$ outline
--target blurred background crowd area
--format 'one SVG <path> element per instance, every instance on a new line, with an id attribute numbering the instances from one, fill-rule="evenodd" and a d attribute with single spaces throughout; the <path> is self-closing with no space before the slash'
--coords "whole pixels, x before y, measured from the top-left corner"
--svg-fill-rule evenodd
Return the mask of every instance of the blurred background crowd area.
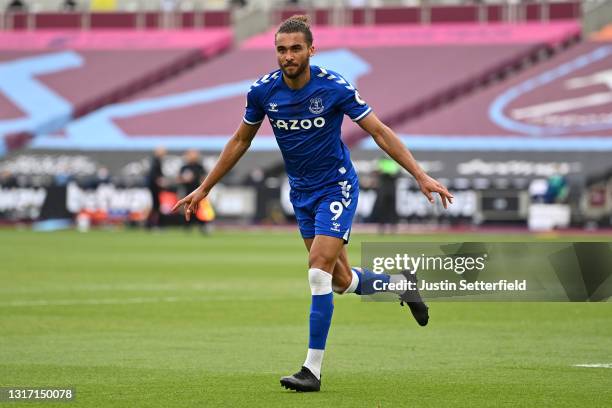
<path id="1" fill-rule="evenodd" d="M 606 0 L 569 1 L 565 0 L 0 0 L 0 9 L 3 13 L 0 29 L 30 29 L 68 28 L 75 29 L 133 28 L 196 28 L 222 26 L 234 26 L 240 39 L 256 30 L 278 23 L 296 11 L 309 13 L 314 24 L 339 26 L 404 23 L 483 22 L 543 21 L 578 18 L 599 8 Z"/>
<path id="2" fill-rule="evenodd" d="M 181 215 L 168 212 L 178 198 L 192 190 L 212 168 L 221 149 L 241 121 L 245 95 L 253 81 L 276 68 L 273 41 L 276 24 L 295 13 L 311 15 L 317 53 L 311 62 L 342 73 L 354 85 L 383 121 L 391 126 L 429 173 L 450 187 L 457 200 L 449 210 L 429 205 L 408 175 L 384 155 L 357 125 L 345 120 L 342 132 L 362 181 L 356 223 L 375 223 L 382 232 L 416 224 L 453 228 L 503 226 L 537 230 L 574 229 L 609 232 L 612 225 L 612 23 L 612 1 L 293 1 L 13 0 L 0 2 L 0 186 L 0 224 L 41 226 L 144 225 L 151 227 L 182 224 Z M 203 225 L 211 221 L 241 225 L 290 225 L 293 221 L 284 166 L 269 124 L 265 120 L 249 152 L 213 192 L 196 221 Z"/>

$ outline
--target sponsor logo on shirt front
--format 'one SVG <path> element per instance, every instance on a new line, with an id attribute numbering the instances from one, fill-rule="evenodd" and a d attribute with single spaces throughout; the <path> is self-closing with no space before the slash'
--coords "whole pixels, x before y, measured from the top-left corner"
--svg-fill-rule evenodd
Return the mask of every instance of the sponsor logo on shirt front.
<path id="1" fill-rule="evenodd" d="M 288 120 L 278 119 L 277 120 L 270 118 L 270 122 L 273 128 L 285 130 L 308 130 L 314 127 L 317 128 L 321 128 L 325 126 L 325 119 L 322 117 L 317 117 L 313 119 L 292 119 Z"/>

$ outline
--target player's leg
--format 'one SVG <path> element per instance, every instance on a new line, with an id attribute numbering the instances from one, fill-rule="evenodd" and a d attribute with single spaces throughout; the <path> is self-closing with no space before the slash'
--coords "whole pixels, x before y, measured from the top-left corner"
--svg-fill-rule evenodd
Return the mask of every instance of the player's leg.
<path id="1" fill-rule="evenodd" d="M 345 245 L 343 244 L 332 272 L 332 287 L 334 292 L 340 294 L 345 294 L 354 293 L 358 295 L 370 295 L 377 292 L 376 287 L 389 287 L 385 284 L 393 283 L 395 287 L 406 288 L 409 281 L 415 286 L 417 285 L 417 278 L 414 274 L 406 273 L 397 275 L 377 274 L 365 268 L 351 267 Z M 429 309 L 422 299 L 418 290 L 406 290 L 405 289 L 392 291 L 398 295 L 402 305 L 406 304 L 409 308 L 413 317 L 419 325 L 424 326 L 428 324 L 429 316 Z M 306 249 L 310 252 L 313 242 L 313 238 L 304 238 Z M 347 243 L 350 236 L 350 229 L 342 236 L 345 244 Z M 340 219 L 340 221 L 345 221 L 343 225 L 347 225 L 345 220 Z M 329 204 L 325 204 L 321 207 L 325 208 Z M 353 216 L 349 212 L 346 216 Z"/>
<path id="2" fill-rule="evenodd" d="M 355 293 L 359 295 L 368 295 L 373 294 L 378 291 L 374 287 L 387 287 L 381 283 L 392 283 L 400 287 L 407 285 L 397 285 L 403 281 L 415 281 L 415 276 L 397 275 L 377 274 L 367 269 L 363 269 L 360 267 L 351 267 L 345 244 L 341 250 L 332 273 L 332 286 L 334 293 L 341 294 Z M 304 239 L 306 248 L 309 252 L 312 245 L 313 239 Z M 401 290 L 393 291 L 399 295 L 404 295 L 405 291 Z M 409 295 L 405 296 L 407 303 Z"/>
<path id="3" fill-rule="evenodd" d="M 416 288 L 417 284 L 417 279 L 416 275 L 405 272 L 401 274 L 392 275 L 384 274 L 377 274 L 365 268 L 351 267 L 344 247 L 339 257 L 334 272 L 334 279 L 333 283 L 335 292 L 341 294 L 354 293 L 358 295 L 370 295 L 380 291 L 376 288 L 388 287 L 389 282 L 400 289 L 391 291 L 399 296 L 400 304 L 408 306 L 412 315 L 419 325 L 423 326 L 427 325 L 429 319 L 428 306 L 424 303 L 417 288 L 412 290 L 408 289 L 408 281 Z"/>
<path id="4" fill-rule="evenodd" d="M 332 287 L 334 292 L 339 294 L 348 293 L 352 293 L 353 291 L 347 293 L 347 290 L 353 281 L 352 273 L 345 244 L 343 245 L 332 273 Z M 309 253 L 314 240 L 313 238 L 304 238 L 304 245 Z"/>
<path id="5" fill-rule="evenodd" d="M 295 374 L 281 378 L 280 383 L 286 388 L 298 391 L 320 391 L 320 372 L 325 344 L 333 312 L 333 304 L 331 284 L 331 275 L 337 256 L 337 249 L 332 241 L 332 245 L 320 245 L 326 242 L 319 242 L 322 238 L 317 238 L 315 230 L 315 216 L 320 196 L 316 193 L 305 193 L 292 190 L 290 194 L 290 198 L 302 238 L 308 243 L 309 255 L 309 263 L 308 278 L 312 296 L 309 322 L 310 328 L 308 353 L 302 369 Z M 315 250 L 311 255 L 310 250 L 313 246 Z"/>
<path id="6" fill-rule="evenodd" d="M 353 177 L 310 194 L 311 200 L 300 200 L 298 194 L 294 194 L 292 202 L 296 208 L 296 203 L 307 201 L 313 203 L 309 207 L 315 235 L 301 233 L 306 240 L 306 245 L 309 250 L 309 278 L 312 294 L 312 304 L 310 316 L 310 339 L 307 357 L 302 370 L 292 376 L 283 378 L 281 382 L 293 389 L 299 389 L 318 390 L 320 386 L 320 373 L 324 350 L 333 312 L 333 294 L 332 281 L 338 259 L 343 250 L 344 244 L 348 242 L 353 216 L 356 210 L 359 190 L 357 179 Z M 298 220 L 303 217 L 296 212 L 296 216 Z M 316 379 L 319 384 L 314 384 Z"/>
<path id="7" fill-rule="evenodd" d="M 340 294 L 354 293 L 358 295 L 370 295 L 381 291 L 376 288 L 389 287 L 383 283 L 390 284 L 401 289 L 389 291 L 398 295 L 402 307 L 405 303 L 409 308 L 413 317 L 420 326 L 426 326 L 429 319 L 429 309 L 422 299 L 418 290 L 419 289 L 409 289 L 408 282 L 415 288 L 417 285 L 417 279 L 416 275 L 406 272 L 397 275 L 377 274 L 367 269 L 344 266 L 338 261 L 336 270 L 340 270 L 342 277 L 341 281 L 345 291 L 337 290 L 335 291 Z M 347 275 L 346 271 L 347 269 L 351 271 Z M 345 265 L 349 265 L 348 260 Z"/>
<path id="8" fill-rule="evenodd" d="M 325 347 L 333 313 L 332 272 L 344 243 L 341 238 L 320 235 L 316 235 L 310 243 L 309 257 L 308 261 L 309 265 L 309 282 L 312 296 L 309 323 L 309 343 L 306 359 L 301 370 L 293 375 L 281 378 L 281 384 L 286 388 L 299 391 L 319 391 L 320 387 L 321 369 Z"/>
<path id="9" fill-rule="evenodd" d="M 293 193 L 292 197 L 297 221 L 306 247 L 310 254 L 314 239 L 309 237 L 315 234 L 341 238 L 344 244 L 348 244 L 353 218 L 357 208 L 359 189 L 358 181 L 355 179 L 350 182 L 347 180 L 329 189 L 319 201 L 313 219 L 311 211 L 307 213 L 303 204 L 297 205 L 296 203 L 302 201 L 297 193 Z M 348 293 L 365 294 L 373 294 L 375 282 L 380 281 L 387 283 L 404 278 L 395 276 L 379 275 L 365 269 L 357 268 L 351 268 L 345 246 L 342 245 L 332 272 L 332 283 L 333 291 L 340 294 Z"/>
<path id="10" fill-rule="evenodd" d="M 309 343 L 307 355 L 304 365 L 320 380 L 320 376 L 323 355 L 334 309 L 333 300 L 333 273 L 339 254 L 343 247 L 343 241 L 339 238 L 321 235 L 317 235 L 313 241 L 309 254 L 309 280 L 312 296 L 310 315 L 310 324 Z"/>

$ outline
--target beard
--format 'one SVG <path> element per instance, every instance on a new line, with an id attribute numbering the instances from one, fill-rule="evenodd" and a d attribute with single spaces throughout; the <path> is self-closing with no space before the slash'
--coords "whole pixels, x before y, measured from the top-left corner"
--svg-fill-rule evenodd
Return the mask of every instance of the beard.
<path id="1" fill-rule="evenodd" d="M 286 77 L 290 79 L 294 79 L 302 75 L 308 66 L 309 62 L 307 59 L 303 64 L 298 65 L 293 73 L 288 73 L 287 70 L 288 67 L 284 67 L 281 65 L 280 67 L 283 73 Z"/>

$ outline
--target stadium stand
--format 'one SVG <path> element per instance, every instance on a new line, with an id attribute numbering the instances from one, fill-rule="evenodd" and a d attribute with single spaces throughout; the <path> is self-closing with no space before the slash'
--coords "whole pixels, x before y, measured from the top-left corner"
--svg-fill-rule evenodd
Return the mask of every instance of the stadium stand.
<path id="1" fill-rule="evenodd" d="M 212 29 L 196 32 L 157 33 L 119 32 L 38 32 L 30 33 L 0 32 L 0 69 L 2 73 L 0 81 L 3 96 L 0 102 L 0 134 L 4 140 L 1 150 L 20 147 L 35 134 L 59 130 L 71 120 L 108 104 L 122 100 L 227 49 L 232 43 L 231 31 L 225 29 Z"/>
<path id="2" fill-rule="evenodd" d="M 414 6 L 407 6 L 391 5 L 384 7 L 352 7 L 347 8 L 327 7 L 280 7 L 273 11 L 272 23 L 277 24 L 294 14 L 309 14 L 316 25 L 334 25 L 338 23 L 346 25 L 416 24 L 461 23 L 517 21 L 543 21 L 573 19 L 579 18 L 581 14 L 581 1 L 566 1 L 557 3 L 537 2 L 531 4 L 527 2 L 488 4 L 466 4 L 446 2 L 429 2 L 425 4 Z"/>
<path id="3" fill-rule="evenodd" d="M 448 107 L 397 127 L 398 132 L 408 135 L 428 135 L 458 136 L 467 147 L 478 149 L 477 143 L 466 143 L 469 139 L 476 136 L 491 150 L 499 142 L 499 148 L 562 150 L 608 150 L 612 149 L 610 105 L 610 88 L 612 84 L 610 77 L 612 42 L 588 41 L 575 46 L 551 59 L 502 82 L 467 97 Z"/>
<path id="4" fill-rule="evenodd" d="M 434 111 L 394 127 L 396 131 L 421 160 L 439 163 L 437 174 L 444 175 L 453 189 L 461 188 L 475 193 L 474 203 L 479 203 L 481 221 L 486 222 L 528 221 L 530 227 L 547 229 L 579 223 L 609 225 L 610 206 L 605 194 L 608 183 L 612 145 L 611 85 L 612 42 L 590 41 L 575 46 L 546 61 Z M 563 203 L 547 203 L 547 189 L 552 179 L 561 177 L 568 184 L 570 195 Z M 377 149 L 371 141 L 365 139 L 355 157 L 371 157 Z M 559 225 L 550 223 L 557 212 L 562 220 Z"/>
<path id="5" fill-rule="evenodd" d="M 382 118 L 393 122 L 416 110 L 424 111 L 437 98 L 454 98 L 478 84 L 505 71 L 544 50 L 575 37 L 580 30 L 575 23 L 551 23 L 544 27 L 527 23 L 522 25 L 493 25 L 474 28 L 474 35 L 469 35 L 469 28 L 464 25 L 429 26 L 416 28 L 394 27 L 315 28 L 315 36 L 320 51 L 312 62 L 340 72 L 356 85 Z M 66 129 L 66 138 L 41 137 L 33 145 L 39 148 L 60 148 L 68 146 L 91 149 L 149 149 L 162 142 L 168 147 L 177 149 L 190 147 L 214 151 L 220 149 L 234 130 L 243 113 L 244 95 L 250 84 L 260 76 L 275 69 L 271 31 L 253 38 L 240 48 L 136 96 L 128 101 L 91 114 L 70 124 Z M 253 145 L 254 149 L 275 150 L 275 144 L 269 124 L 265 123 Z M 355 131 L 355 125 L 346 122 L 346 131 Z M 113 122 L 112 129 L 101 124 Z M 394 38 L 396 42 L 390 43 L 387 38 Z"/>
<path id="6" fill-rule="evenodd" d="M 308 13 L 316 25 L 324 26 L 329 25 L 349 26 L 354 25 L 413 24 L 475 23 L 540 21 L 544 22 L 580 18 L 582 11 L 582 1 L 500 2 L 469 4 L 458 1 L 430 1 L 412 5 L 376 0 L 353 6 L 344 2 L 305 2 L 304 6 L 288 6 L 285 1 L 232 1 L 192 0 L 178 1 L 128 0 L 124 1 L 104 0 L 84 3 L 69 11 L 58 1 L 26 0 L 26 10 L 8 10 L 0 16 L 0 29 L 17 30 L 30 30 L 56 28 L 74 29 L 135 28 L 193 28 L 230 26 L 243 15 L 255 11 L 261 11 L 266 15 L 262 17 L 272 26 L 294 13 Z"/>
<path id="7" fill-rule="evenodd" d="M 158 12 L 144 12 L 140 13 L 124 12 L 110 12 L 85 14 L 60 12 L 40 13 L 30 15 L 25 13 L 10 14 L 5 17 L 5 27 L 10 30 L 55 29 L 145 29 L 164 28 L 168 26 L 179 28 L 197 28 L 226 27 L 230 25 L 230 14 L 226 11 L 209 11 L 205 12 L 183 12 L 177 13 L 170 22 L 165 19 L 165 14 Z"/>

